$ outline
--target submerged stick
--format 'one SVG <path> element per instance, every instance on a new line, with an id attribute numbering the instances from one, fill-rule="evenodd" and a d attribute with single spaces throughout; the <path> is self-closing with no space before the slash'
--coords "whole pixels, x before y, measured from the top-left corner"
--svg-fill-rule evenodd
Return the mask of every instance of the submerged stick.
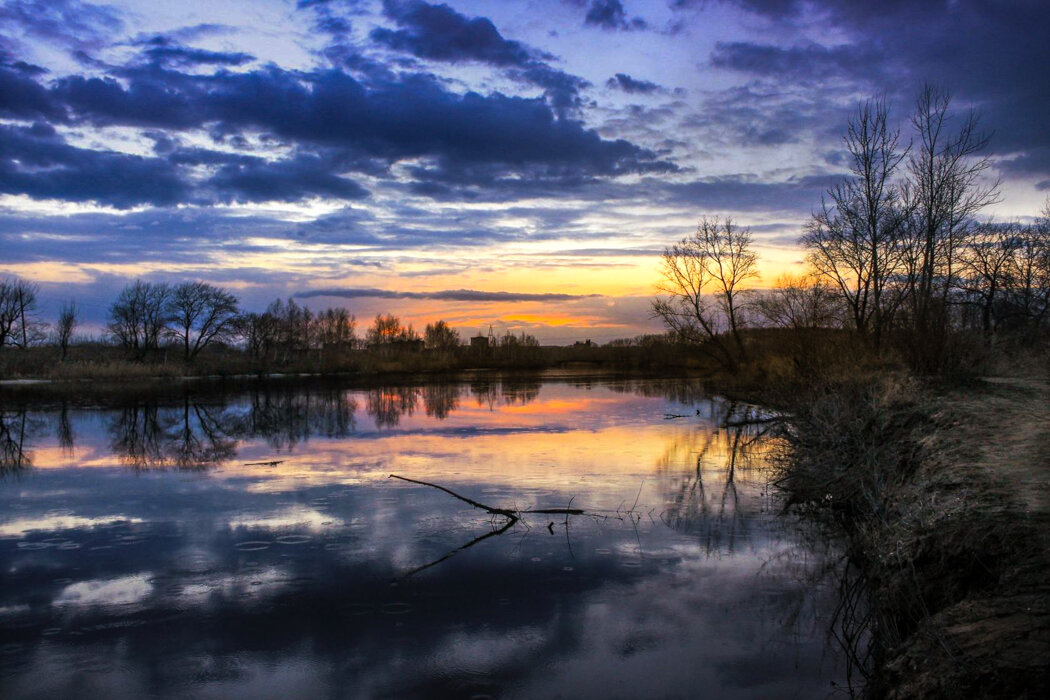
<path id="1" fill-rule="evenodd" d="M 275 466 L 280 464 L 284 462 L 284 460 L 274 460 L 272 461 L 264 461 L 258 462 L 244 463 L 243 466 Z"/>

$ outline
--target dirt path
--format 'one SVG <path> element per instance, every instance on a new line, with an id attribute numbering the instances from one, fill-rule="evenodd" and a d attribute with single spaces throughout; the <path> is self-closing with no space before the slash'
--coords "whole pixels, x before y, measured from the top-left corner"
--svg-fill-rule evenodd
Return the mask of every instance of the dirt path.
<path id="1" fill-rule="evenodd" d="M 1028 512 L 1038 516 L 1050 516 L 1050 384 L 1045 379 L 992 377 L 984 380 L 993 391 L 987 402 L 983 401 L 961 407 L 974 415 L 973 424 L 985 423 L 989 434 L 982 447 L 977 463 L 1007 487 Z"/>
<path id="2" fill-rule="evenodd" d="M 1050 676 L 1050 423 L 1050 384 L 1043 378 L 992 378 L 984 380 L 981 386 L 955 390 L 939 398 L 939 429 L 933 438 L 929 470 L 921 470 L 914 487 L 924 496 L 914 496 L 912 501 L 937 500 L 935 514 L 921 526 L 899 524 L 898 535 L 926 538 L 936 556 L 956 555 L 937 586 L 962 586 L 955 602 L 938 610 L 910 637 L 890 666 L 892 681 L 888 695 L 895 698 L 955 697 L 961 687 L 969 697 L 1046 698 Z M 961 565 L 971 561 L 969 574 Z M 923 558 L 914 554 L 913 565 Z M 955 519 L 956 527 L 945 524 Z"/>

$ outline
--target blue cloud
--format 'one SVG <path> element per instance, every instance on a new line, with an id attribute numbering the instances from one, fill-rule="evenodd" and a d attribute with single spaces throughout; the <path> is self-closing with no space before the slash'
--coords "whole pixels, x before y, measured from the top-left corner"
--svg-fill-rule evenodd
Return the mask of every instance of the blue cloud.
<path id="1" fill-rule="evenodd" d="M 633 78 L 629 75 L 622 73 L 618 73 L 607 81 L 606 85 L 611 88 L 617 88 L 629 94 L 649 94 L 657 92 L 662 89 L 660 85 L 652 82 Z"/>

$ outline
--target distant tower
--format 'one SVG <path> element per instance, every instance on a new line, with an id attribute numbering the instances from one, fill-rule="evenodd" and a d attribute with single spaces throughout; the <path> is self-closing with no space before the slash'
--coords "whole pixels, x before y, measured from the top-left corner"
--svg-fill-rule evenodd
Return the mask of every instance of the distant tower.
<path id="1" fill-rule="evenodd" d="M 490 324 L 488 335 L 489 345 L 491 347 L 495 347 L 496 341 L 494 334 L 492 325 Z"/>

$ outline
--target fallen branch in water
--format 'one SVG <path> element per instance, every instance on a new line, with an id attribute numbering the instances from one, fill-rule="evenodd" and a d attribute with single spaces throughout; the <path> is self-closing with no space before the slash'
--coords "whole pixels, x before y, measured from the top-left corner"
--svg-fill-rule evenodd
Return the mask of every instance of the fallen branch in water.
<path id="1" fill-rule="evenodd" d="M 284 460 L 275 460 L 271 461 L 262 461 L 258 462 L 244 463 L 243 466 L 276 466 L 284 462 Z"/>
<path id="2" fill-rule="evenodd" d="M 437 484 L 391 474 L 388 478 L 393 478 L 438 489 L 474 507 L 485 511 L 493 515 L 500 515 L 517 520 L 524 514 L 550 514 L 573 515 L 582 515 L 586 512 L 582 509 L 564 508 L 536 509 L 519 510 L 515 511 L 506 509 L 492 507 L 461 495 L 447 488 Z"/>
<path id="3" fill-rule="evenodd" d="M 482 510 L 491 515 L 506 517 L 506 522 L 499 527 L 493 522 L 491 531 L 475 538 L 463 545 L 428 563 L 413 569 L 401 575 L 400 579 L 407 578 L 443 562 L 459 553 L 487 539 L 504 534 L 520 522 L 528 528 L 528 523 L 521 517 L 527 514 L 564 515 L 567 543 L 568 539 L 569 515 L 583 515 L 597 519 L 606 519 L 613 517 L 622 520 L 624 515 L 630 515 L 632 523 L 636 523 L 635 516 L 640 520 L 641 516 L 634 513 L 634 505 L 630 511 L 622 511 L 618 508 L 615 515 L 608 515 L 609 511 L 588 511 L 577 508 L 543 508 L 516 510 L 494 507 L 462 495 L 446 487 L 431 482 L 390 474 L 390 478 L 437 489 L 477 509 Z M 545 528 L 554 535 L 554 522 L 550 521 Z M 575 496 L 569 501 L 570 507 Z"/>

